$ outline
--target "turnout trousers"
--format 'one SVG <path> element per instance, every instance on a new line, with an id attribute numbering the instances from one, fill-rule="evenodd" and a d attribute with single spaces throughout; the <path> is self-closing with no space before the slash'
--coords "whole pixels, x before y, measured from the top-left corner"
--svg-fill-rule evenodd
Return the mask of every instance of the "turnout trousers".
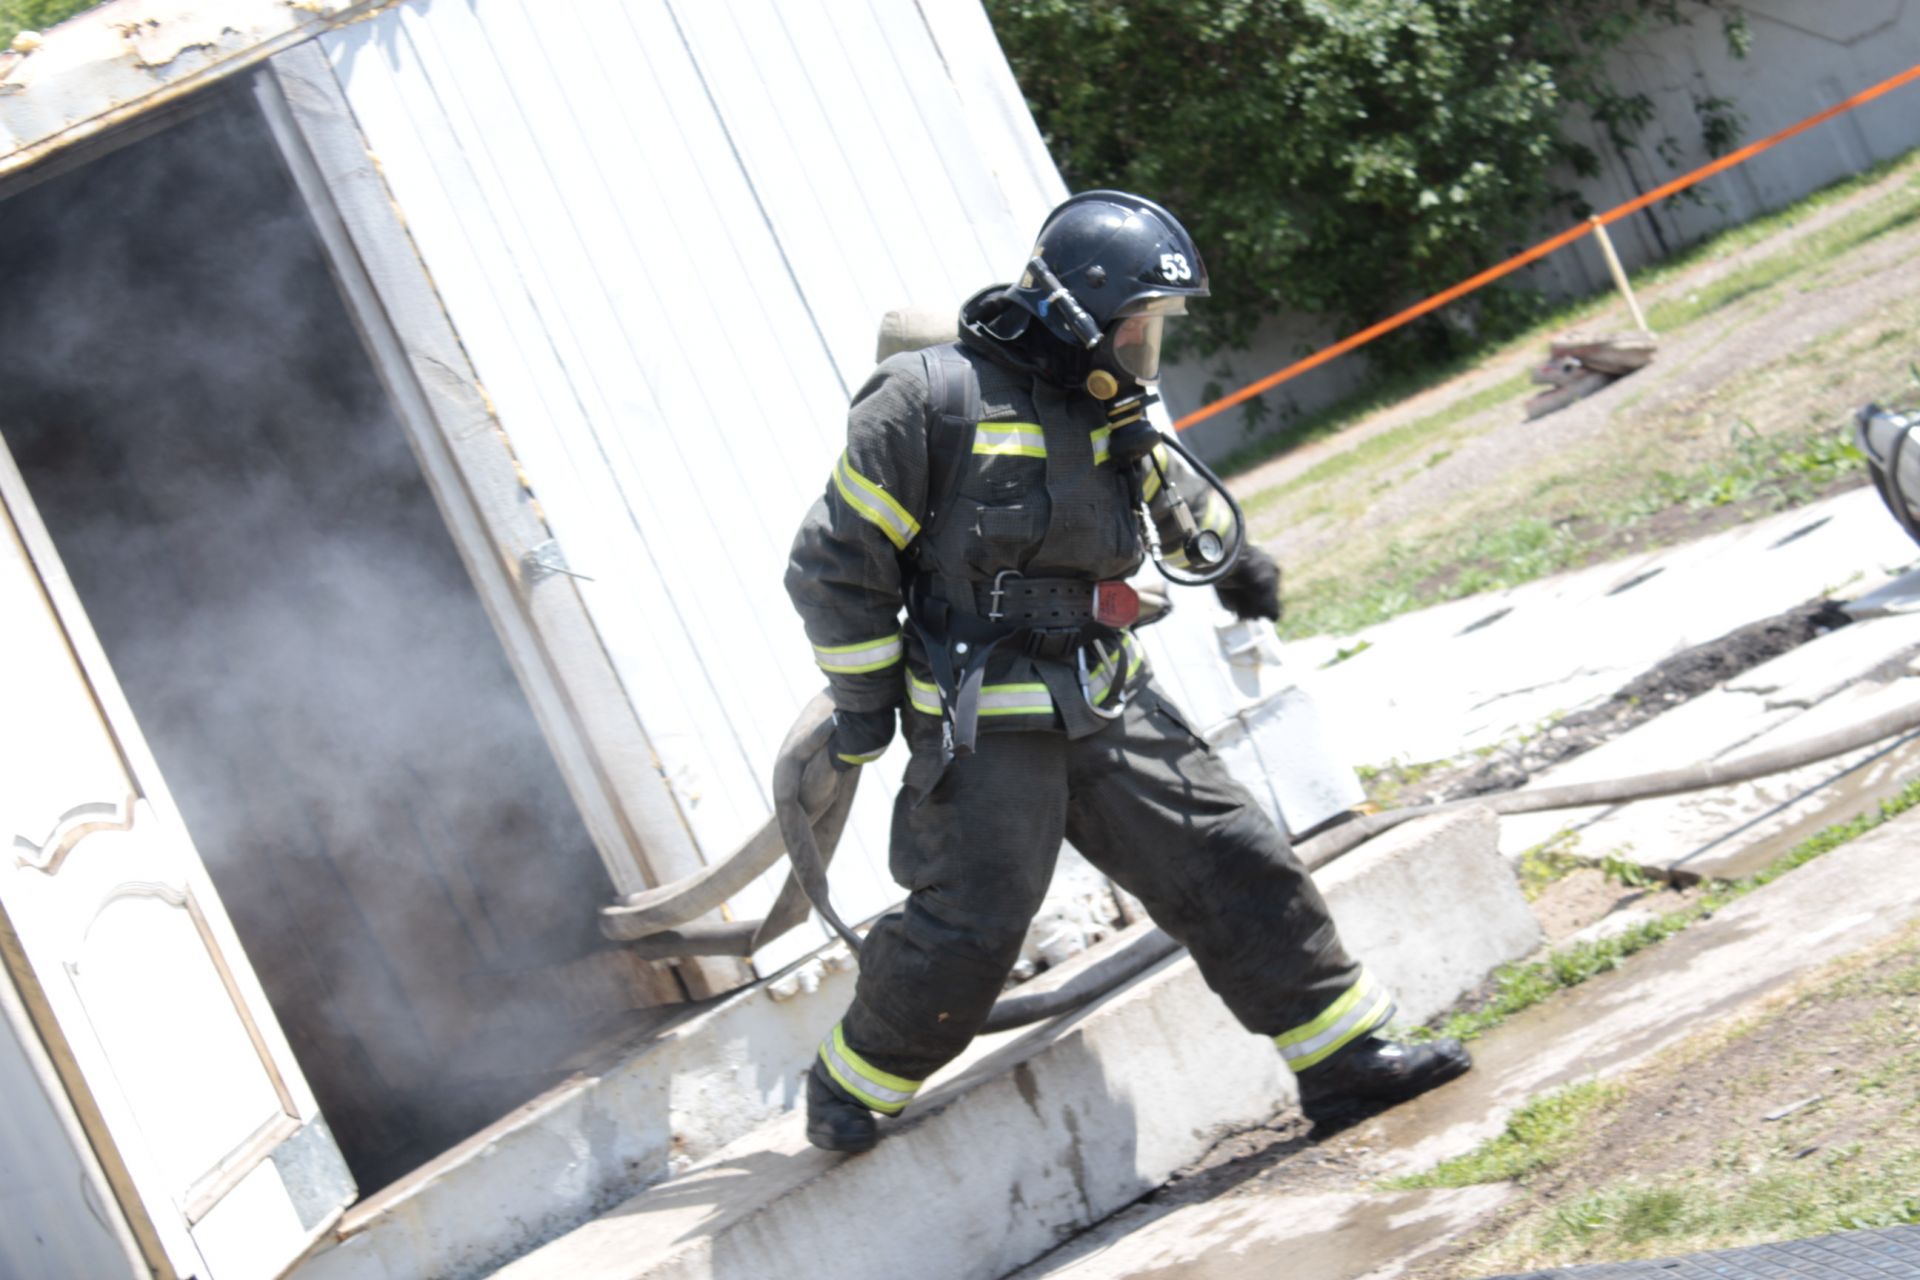
<path id="1" fill-rule="evenodd" d="M 1249 1031 L 1275 1037 L 1290 1066 L 1303 1070 L 1391 1019 L 1394 1004 L 1344 951 L 1321 895 L 1274 824 L 1148 679 L 1137 686 L 1119 718 L 1079 740 L 1048 731 L 982 733 L 976 752 L 940 768 L 940 720 L 910 709 L 903 712 L 912 759 L 894 809 L 890 870 L 910 897 L 875 925 L 863 944 L 855 1000 L 819 1051 L 831 1075 L 858 1100 L 883 1113 L 898 1113 L 928 1076 L 958 1055 L 985 1022 L 1050 882 L 1063 836 L 1108 877 L 1140 900 L 1155 923 L 1188 948 L 1205 980 Z"/>

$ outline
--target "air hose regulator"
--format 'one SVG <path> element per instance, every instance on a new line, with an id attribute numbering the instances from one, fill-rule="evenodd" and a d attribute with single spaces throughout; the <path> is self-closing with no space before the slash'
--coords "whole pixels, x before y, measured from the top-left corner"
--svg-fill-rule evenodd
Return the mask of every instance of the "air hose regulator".
<path id="1" fill-rule="evenodd" d="M 1218 476 L 1174 435 L 1162 433 L 1147 417 L 1147 410 L 1160 399 L 1155 392 L 1138 390 L 1110 403 L 1108 453 L 1128 478 L 1133 507 L 1148 554 L 1164 577 L 1176 585 L 1197 586 L 1218 582 L 1232 570 L 1245 543 L 1245 520 L 1238 503 Z M 1157 447 L 1163 444 L 1178 454 L 1231 510 L 1233 526 L 1230 544 L 1217 531 L 1199 526 L 1189 502 L 1168 473 Z M 1179 536 L 1188 570 L 1173 568 L 1166 561 L 1159 529 L 1149 510 L 1144 477 L 1149 466 L 1156 473 Z M 1104 370 L 1096 370 L 1088 378 L 1088 392 L 1106 400 L 1118 392 L 1117 380 Z M 1111 386 L 1107 396 L 1100 397 L 1101 388 Z"/>
<path id="2" fill-rule="evenodd" d="M 1145 546 L 1159 571 L 1175 585 L 1196 586 L 1217 582 L 1231 571 L 1245 542 L 1245 517 L 1232 495 L 1214 472 L 1174 436 L 1161 433 L 1149 420 L 1146 411 L 1160 400 L 1156 393 L 1140 388 L 1117 400 L 1122 383 L 1113 372 L 1096 366 L 1087 376 L 1085 389 L 1097 399 L 1108 403 L 1108 453 L 1128 477 L 1133 505 Z M 1200 478 L 1226 503 L 1233 515 L 1233 539 L 1230 545 L 1215 531 L 1200 527 L 1185 496 L 1178 491 L 1155 449 L 1163 443 L 1180 455 Z M 1046 290 L 1040 313 L 1056 305 L 1064 314 L 1069 331 L 1091 352 L 1104 338 L 1101 326 L 1038 254 L 1027 263 L 1028 276 Z M 1176 524 L 1187 565 L 1200 567 L 1197 573 L 1173 568 L 1166 563 L 1159 532 L 1148 507 L 1143 476 L 1146 465 L 1155 468 Z"/>

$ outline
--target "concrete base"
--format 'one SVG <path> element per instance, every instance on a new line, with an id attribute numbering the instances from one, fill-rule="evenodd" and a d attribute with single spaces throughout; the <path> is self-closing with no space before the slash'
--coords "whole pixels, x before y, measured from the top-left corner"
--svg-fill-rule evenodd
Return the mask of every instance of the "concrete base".
<path id="1" fill-rule="evenodd" d="M 1014 1270 L 1151 1189 L 1227 1131 L 1264 1121 L 1293 1098 L 1292 1081 L 1269 1042 L 1238 1028 L 1183 956 L 1167 963 L 1073 1020 L 1028 1032 L 924 1097 L 870 1155 L 837 1158 L 806 1147 L 799 1115 L 784 1117 L 500 1272 L 517 1280 L 691 1280 L 695 1277 L 753 1278 L 818 1271 L 841 1280 L 988 1280 Z M 1416 1019 L 1436 1011 L 1482 980 L 1492 966 L 1531 950 L 1538 930 L 1494 845 L 1494 823 L 1485 812 L 1468 812 L 1409 827 L 1328 869 L 1320 883 L 1356 951 Z"/>
<path id="2" fill-rule="evenodd" d="M 779 980 L 739 992 L 635 1043 L 611 1045 L 575 1078 L 524 1105 L 398 1184 L 371 1196 L 350 1210 L 330 1245 L 300 1264 L 297 1280 L 453 1280 L 482 1275 L 796 1106 L 806 1067 L 821 1037 L 852 995 L 854 970 L 842 947 L 838 963 L 804 962 Z"/>

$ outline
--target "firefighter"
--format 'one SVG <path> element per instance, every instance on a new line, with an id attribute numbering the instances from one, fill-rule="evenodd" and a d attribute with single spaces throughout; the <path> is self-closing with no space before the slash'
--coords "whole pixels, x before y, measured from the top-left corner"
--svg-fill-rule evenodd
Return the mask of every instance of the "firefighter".
<path id="1" fill-rule="evenodd" d="M 1127 579 L 1144 563 L 1140 498 L 1163 536 L 1176 538 L 1169 493 L 1193 498 L 1198 525 L 1225 534 L 1232 511 L 1164 446 L 1128 465 L 1113 459 L 1108 442 L 1140 414 L 1140 390 L 1156 383 L 1164 322 L 1209 291 L 1201 255 L 1181 225 L 1156 203 L 1123 192 L 1077 194 L 1049 215 L 1021 280 L 981 291 L 962 306 L 958 343 L 887 358 L 852 400 L 846 448 L 794 540 L 786 584 L 836 703 L 831 751 L 837 766 L 851 769 L 880 757 L 901 725 L 911 757 L 893 810 L 890 870 L 910 896 L 865 937 L 854 1001 L 823 1042 L 808 1077 L 808 1139 L 827 1150 L 865 1152 L 878 1140 L 877 1115 L 899 1114 L 927 1078 L 961 1052 L 989 1014 L 1047 889 L 1063 839 L 1143 904 L 1155 922 L 1190 951 L 1204 979 L 1248 1030 L 1274 1039 L 1315 1122 L 1413 1096 L 1467 1070 L 1471 1060 L 1455 1040 L 1407 1046 L 1383 1038 L 1395 1002 L 1343 948 L 1322 898 L 1281 833 L 1159 689 L 1129 628 Z M 1279 573 L 1270 558 L 1249 544 L 1215 592 L 1241 618 L 1279 617 Z M 960 372 L 978 425 L 939 411 L 954 393 L 931 385 L 941 367 Z M 965 457 L 948 457 L 940 441 L 969 438 Z"/>

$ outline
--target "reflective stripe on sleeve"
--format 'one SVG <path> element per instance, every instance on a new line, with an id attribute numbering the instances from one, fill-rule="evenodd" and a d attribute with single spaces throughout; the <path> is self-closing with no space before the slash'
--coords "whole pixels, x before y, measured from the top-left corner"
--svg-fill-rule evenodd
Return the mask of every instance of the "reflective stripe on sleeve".
<path id="1" fill-rule="evenodd" d="M 1110 460 L 1109 444 L 1112 428 L 1107 425 L 1090 432 L 1090 437 L 1093 449 L 1094 459 L 1094 465 L 1101 465 Z"/>
<path id="2" fill-rule="evenodd" d="M 977 424 L 972 453 L 978 455 L 1043 458 L 1047 456 L 1042 428 L 1038 424 L 1013 422 L 982 422 Z"/>
<path id="3" fill-rule="evenodd" d="M 1359 1037 L 1384 1025 L 1391 1019 L 1396 1009 L 1394 1001 L 1375 981 L 1370 974 L 1363 971 L 1361 978 L 1311 1022 L 1274 1038 L 1287 1065 L 1296 1072 L 1312 1067 Z"/>
<path id="4" fill-rule="evenodd" d="M 869 753 L 859 754 L 842 752 L 836 754 L 841 761 L 856 765 L 862 765 L 876 761 L 885 753 L 885 748 Z"/>
<path id="5" fill-rule="evenodd" d="M 897 632 L 892 635 L 845 646 L 812 646 L 816 661 L 825 672 L 839 674 L 859 674 L 883 669 L 900 660 L 904 652 L 901 633 Z"/>
<path id="6" fill-rule="evenodd" d="M 861 475 L 851 464 L 849 455 L 844 451 L 833 472 L 834 483 L 843 500 L 861 517 L 880 528 L 897 549 L 904 549 L 919 532 L 920 525 L 902 506 L 879 485 Z"/>
<path id="7" fill-rule="evenodd" d="M 847 1046 L 841 1025 L 837 1023 L 830 1035 L 821 1045 L 819 1055 L 833 1079 L 854 1098 L 875 1111 L 889 1115 L 897 1114 L 912 1100 L 923 1082 L 908 1080 L 880 1070 L 868 1063 Z"/>
<path id="8" fill-rule="evenodd" d="M 924 681 L 909 671 L 908 678 L 908 696 L 910 705 L 916 710 L 929 715 L 938 716 L 943 712 L 938 687 L 929 681 Z"/>

